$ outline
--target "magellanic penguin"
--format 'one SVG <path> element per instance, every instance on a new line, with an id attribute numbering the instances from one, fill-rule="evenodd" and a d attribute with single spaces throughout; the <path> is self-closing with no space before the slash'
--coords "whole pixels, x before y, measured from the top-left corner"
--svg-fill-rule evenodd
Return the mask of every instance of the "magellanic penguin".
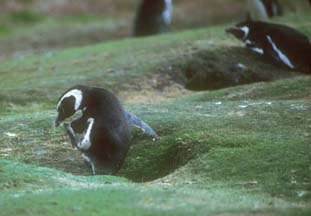
<path id="1" fill-rule="evenodd" d="M 57 109 L 58 115 L 55 124 L 57 127 L 66 119 L 74 115 L 77 111 L 81 110 L 83 115 L 79 118 L 74 120 L 69 124 L 64 124 L 73 146 L 81 151 L 83 159 L 90 167 L 94 175 L 103 174 L 114 174 L 119 170 L 123 163 L 130 146 L 130 124 L 137 126 L 150 135 L 155 139 L 157 135 L 153 129 L 147 124 L 134 115 L 124 110 L 123 106 L 115 95 L 106 89 L 78 85 L 67 90 L 59 99 L 57 103 Z"/>
<path id="2" fill-rule="evenodd" d="M 270 18 L 272 18 L 276 16 L 280 16 L 283 14 L 283 10 L 281 4 L 277 1 L 279 0 L 247 0 L 248 16 L 247 15 L 248 20 L 257 21 L 266 21 Z"/>
<path id="3" fill-rule="evenodd" d="M 142 0 L 136 16 L 134 30 L 134 36 L 146 36 L 158 34 L 162 33 L 167 32 L 169 26 L 171 22 L 172 16 L 172 0 Z"/>
<path id="4" fill-rule="evenodd" d="M 259 21 L 248 21 L 237 24 L 235 27 L 228 28 L 226 31 L 234 35 L 238 39 L 244 42 L 247 48 L 254 52 L 264 56 L 268 59 L 270 59 L 280 64 L 284 65 L 288 68 L 298 70 L 305 73 L 311 73 L 311 45 L 307 36 L 300 32 L 290 27 L 284 25 L 268 23 Z"/>

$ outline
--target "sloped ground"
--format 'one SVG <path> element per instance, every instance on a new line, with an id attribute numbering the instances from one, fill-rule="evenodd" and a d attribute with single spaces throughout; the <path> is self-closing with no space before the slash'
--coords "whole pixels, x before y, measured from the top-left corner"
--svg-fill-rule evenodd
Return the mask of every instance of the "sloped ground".
<path id="1" fill-rule="evenodd" d="M 224 33 L 225 25 L 211 28 L 142 39 L 133 39 L 40 55 L 20 57 L 0 61 L 1 82 L 0 105 L 0 158 L 0 215 L 151 215 L 309 215 L 311 194 L 311 151 L 310 144 L 311 102 L 311 77 L 269 65 L 261 59 L 241 50 L 241 44 Z M 56 129 L 52 126 L 56 115 L 54 109 L 56 100 L 63 91 L 76 83 L 81 83 L 109 88 L 121 96 L 128 110 L 132 111 L 154 127 L 161 138 L 156 142 L 137 131 L 133 130 L 133 145 L 118 177 L 102 176 L 89 176 L 89 172 L 78 153 L 72 149 L 62 128 Z M 267 71 L 273 72 L 273 82 L 251 84 L 207 92 L 195 93 L 184 89 L 189 82 L 188 66 L 196 61 L 203 62 L 201 67 L 193 68 L 202 74 L 209 73 L 204 62 L 210 60 L 210 51 L 218 61 L 212 61 L 220 73 L 241 62 L 258 74 L 270 75 Z M 281 19 L 310 35 L 310 14 L 296 14 Z M 239 58 L 227 60 L 229 53 L 238 54 Z M 147 96 L 137 99 L 137 93 L 143 94 L 147 88 Z M 222 77 L 217 80 L 225 87 L 233 84 L 221 83 Z M 176 87 L 165 92 L 171 85 Z M 168 101 L 167 94 L 172 96 Z"/>

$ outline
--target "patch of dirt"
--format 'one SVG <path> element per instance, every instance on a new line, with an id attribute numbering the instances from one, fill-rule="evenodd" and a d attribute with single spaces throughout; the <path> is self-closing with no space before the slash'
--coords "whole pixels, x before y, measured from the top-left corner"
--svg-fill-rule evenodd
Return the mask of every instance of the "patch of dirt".
<path id="1" fill-rule="evenodd" d="M 173 100 L 181 97 L 190 95 L 193 93 L 185 88 L 183 79 L 181 71 L 176 70 L 169 66 L 156 71 L 154 71 L 145 76 L 133 80 L 127 84 L 122 86 L 120 91 L 117 93 L 121 100 L 130 103 L 156 103 Z"/>
<path id="2" fill-rule="evenodd" d="M 45 133 L 38 137 L 34 136 L 31 138 L 27 138 L 23 136 L 12 137 L 10 142 L 6 141 L 8 151 L 0 152 L 0 156 L 2 156 L 6 159 L 11 160 L 15 160 L 29 164 L 34 164 L 55 169 L 62 170 L 62 171 L 77 175 L 92 175 L 89 169 L 83 160 L 80 151 L 73 149 L 70 142 L 69 137 L 65 134 L 65 130 L 63 132 L 57 135 L 56 137 L 54 133 Z M 4 153 L 7 155 L 2 155 Z M 12 150 L 8 149 L 11 148 Z"/>
<path id="3" fill-rule="evenodd" d="M 62 134 L 57 135 L 57 137 L 53 134 L 45 134 L 39 137 L 33 136 L 31 138 L 27 138 L 23 135 L 16 134 L 16 136 L 12 137 L 5 135 L 5 140 L 2 142 L 6 144 L 3 145 L 0 151 L 0 157 L 5 160 L 10 160 L 22 162 L 29 164 L 34 164 L 55 169 L 58 169 L 72 174 L 79 175 L 92 175 L 89 169 L 83 160 L 81 154 L 78 150 L 74 150 L 69 142 L 69 136 L 68 138 L 64 131 Z"/>
<path id="4" fill-rule="evenodd" d="M 85 164 L 83 160 L 80 152 L 69 147 L 67 148 L 61 148 L 57 147 L 52 149 L 49 152 L 49 156 L 41 159 L 39 160 L 40 166 L 42 166 L 60 170 L 69 173 L 76 175 L 91 175 L 91 172 L 87 165 Z"/>

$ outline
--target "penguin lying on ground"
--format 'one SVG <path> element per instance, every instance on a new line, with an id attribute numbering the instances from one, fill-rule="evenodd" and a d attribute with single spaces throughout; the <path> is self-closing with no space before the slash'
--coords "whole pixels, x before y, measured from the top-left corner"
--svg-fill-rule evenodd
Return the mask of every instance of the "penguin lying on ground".
<path id="1" fill-rule="evenodd" d="M 238 39 L 244 42 L 247 48 L 254 52 L 264 56 L 268 59 L 270 59 L 291 69 L 296 69 L 306 73 L 311 73 L 311 45 L 307 36 L 300 32 L 294 29 L 284 25 L 268 23 L 264 22 L 256 21 L 248 21 L 237 24 L 235 27 L 230 28 L 225 31 L 232 34 Z"/>
<path id="2" fill-rule="evenodd" d="M 257 20 L 266 21 L 270 18 L 272 18 L 276 16 L 280 16 L 283 14 L 283 10 L 282 7 L 278 1 L 279 0 L 247 0 L 248 14 L 248 20 L 253 20 L 253 21 Z"/>
<path id="3" fill-rule="evenodd" d="M 171 22 L 172 10 L 172 0 L 142 0 L 140 7 L 139 7 L 135 22 L 134 32 L 134 36 L 145 36 L 163 33 L 167 31 L 168 27 Z"/>
<path id="4" fill-rule="evenodd" d="M 116 96 L 106 89 L 78 85 L 71 88 L 64 93 L 59 99 L 57 105 L 58 115 L 55 124 L 57 128 L 65 119 L 70 117 L 80 110 L 82 111 L 82 116 L 68 124 L 64 124 L 73 146 L 77 148 L 82 152 L 82 156 L 85 162 L 91 167 L 93 174 L 115 174 L 121 168 L 127 153 L 130 146 L 130 129 L 129 124 L 132 124 L 140 128 L 155 139 L 157 136 L 154 130 L 147 124 L 129 112 L 125 111 L 123 107 Z M 82 134 L 80 139 L 78 134 Z"/>

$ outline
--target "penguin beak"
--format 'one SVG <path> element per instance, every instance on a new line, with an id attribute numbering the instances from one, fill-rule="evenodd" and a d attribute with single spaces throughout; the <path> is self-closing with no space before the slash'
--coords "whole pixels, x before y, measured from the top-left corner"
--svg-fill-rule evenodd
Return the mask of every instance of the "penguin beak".
<path id="1" fill-rule="evenodd" d="M 244 36 L 244 32 L 239 28 L 235 27 L 229 27 L 231 28 L 227 28 L 226 31 L 226 32 L 231 34 L 235 36 L 237 38 L 241 40 L 242 40 Z"/>

